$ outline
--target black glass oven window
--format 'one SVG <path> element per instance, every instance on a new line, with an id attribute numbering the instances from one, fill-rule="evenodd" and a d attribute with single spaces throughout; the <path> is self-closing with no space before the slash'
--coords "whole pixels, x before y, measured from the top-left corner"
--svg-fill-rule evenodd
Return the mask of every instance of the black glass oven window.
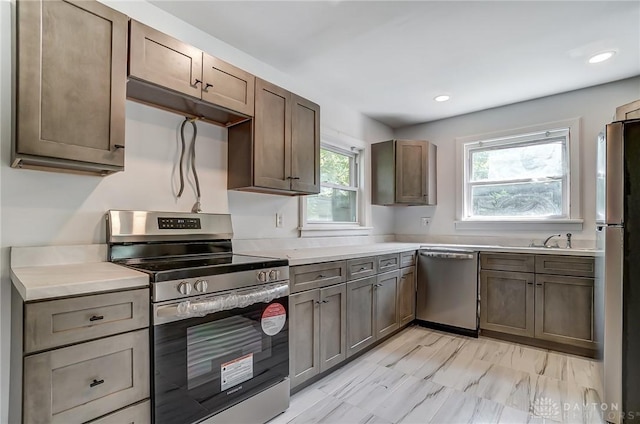
<path id="1" fill-rule="evenodd" d="M 253 366 L 247 362 L 253 362 L 253 355 L 262 352 L 268 355 L 269 345 L 265 351 L 263 344 L 263 334 L 256 326 L 254 321 L 243 316 L 231 316 L 223 319 L 187 328 L 187 381 L 189 390 L 199 386 L 220 379 L 221 389 L 225 389 L 228 383 L 225 377 L 229 378 L 229 382 L 237 381 L 239 383 L 253 377 Z M 230 370 L 226 369 L 225 364 L 230 364 L 228 368 L 236 367 L 237 373 L 229 377 Z M 271 339 L 266 339 L 268 345 Z"/>

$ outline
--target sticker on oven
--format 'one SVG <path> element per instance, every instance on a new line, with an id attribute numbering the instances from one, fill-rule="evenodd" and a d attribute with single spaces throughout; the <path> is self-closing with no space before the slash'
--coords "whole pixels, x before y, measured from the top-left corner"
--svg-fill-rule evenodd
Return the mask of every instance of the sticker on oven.
<path id="1" fill-rule="evenodd" d="M 251 353 L 225 363 L 221 364 L 221 392 L 229 388 L 237 385 L 252 378 L 253 378 L 253 354 Z"/>
<path id="2" fill-rule="evenodd" d="M 276 335 L 278 333 L 282 330 L 285 324 L 286 320 L 286 310 L 281 304 L 277 303 L 272 303 L 265 309 L 262 315 L 261 324 L 264 333 L 270 336 Z"/>

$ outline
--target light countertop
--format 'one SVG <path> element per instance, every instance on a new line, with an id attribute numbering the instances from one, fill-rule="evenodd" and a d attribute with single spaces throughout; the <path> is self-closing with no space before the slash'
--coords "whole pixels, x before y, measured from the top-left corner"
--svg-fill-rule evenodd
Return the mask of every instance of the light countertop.
<path id="1" fill-rule="evenodd" d="M 538 248 L 526 247 L 499 246 L 477 245 L 447 244 L 401 243 L 387 242 L 371 244 L 328 247 L 299 248 L 295 249 L 266 250 L 239 252 L 235 253 L 284 259 L 288 259 L 291 266 L 350 259 L 366 256 L 378 255 L 408 251 L 423 248 L 441 248 L 468 249 L 476 251 L 483 251 L 509 253 L 550 254 L 577 256 L 595 256 L 595 250 L 591 249 Z"/>
<path id="2" fill-rule="evenodd" d="M 83 263 L 56 265 L 12 267 L 11 272 L 11 278 L 15 287 L 25 301 L 40 300 L 50 298 L 98 293 L 103 291 L 122 290 L 149 286 L 149 278 L 147 274 L 108 262 Z"/>

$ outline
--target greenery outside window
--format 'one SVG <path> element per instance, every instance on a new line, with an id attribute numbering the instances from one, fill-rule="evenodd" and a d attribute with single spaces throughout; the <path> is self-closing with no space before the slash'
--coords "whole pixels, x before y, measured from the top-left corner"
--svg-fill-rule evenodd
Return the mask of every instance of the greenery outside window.
<path id="1" fill-rule="evenodd" d="M 321 186 L 319 195 L 306 196 L 306 222 L 312 224 L 359 224 L 358 153 L 340 149 L 332 146 L 322 145 L 320 153 L 320 176 Z"/>
<path id="2" fill-rule="evenodd" d="M 569 127 L 506 137 L 464 143 L 464 179 L 462 220 L 535 220 L 570 219 L 570 172 Z"/>

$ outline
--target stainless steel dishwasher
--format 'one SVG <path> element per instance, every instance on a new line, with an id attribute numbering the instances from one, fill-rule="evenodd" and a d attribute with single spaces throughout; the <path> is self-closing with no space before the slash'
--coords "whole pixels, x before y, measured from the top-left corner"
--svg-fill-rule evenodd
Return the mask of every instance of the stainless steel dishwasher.
<path id="1" fill-rule="evenodd" d="M 478 333 L 478 251 L 447 248 L 435 248 L 431 247 L 419 249 L 416 318 L 423 324 L 430 327 L 477 337 Z"/>

